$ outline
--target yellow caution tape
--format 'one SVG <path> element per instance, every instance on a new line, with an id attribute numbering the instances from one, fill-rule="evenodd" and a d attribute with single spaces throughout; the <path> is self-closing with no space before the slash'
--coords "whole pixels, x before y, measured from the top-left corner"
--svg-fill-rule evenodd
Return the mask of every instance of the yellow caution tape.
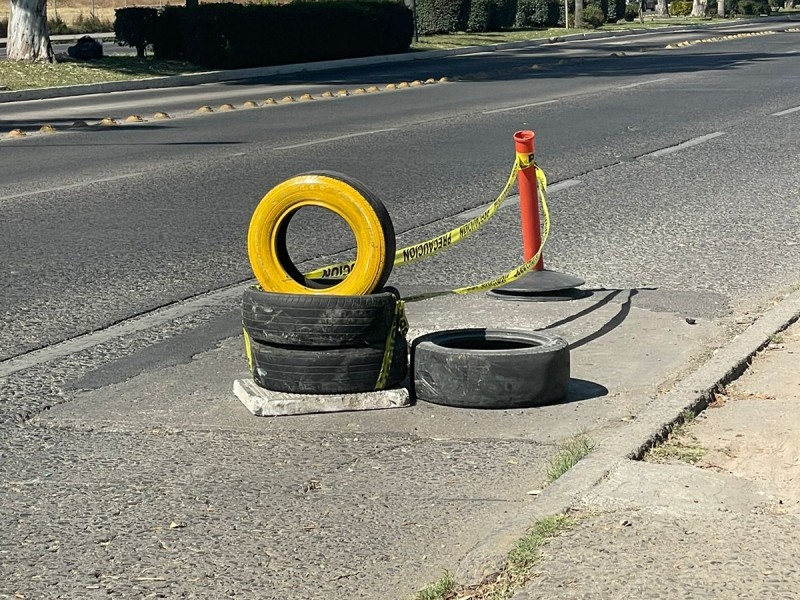
<path id="1" fill-rule="evenodd" d="M 245 347 L 245 351 L 247 358 L 250 372 L 253 373 L 253 364 L 252 347 L 250 338 L 247 331 L 243 326 L 244 343 Z"/>
<path id="2" fill-rule="evenodd" d="M 518 170 L 534 166 L 533 155 L 518 154 L 505 185 L 497 197 L 480 215 L 449 231 L 427 240 L 396 250 L 394 260 L 394 266 L 402 266 L 434 255 L 458 243 L 473 234 L 490 220 L 506 200 L 515 182 Z M 326 266 L 304 274 L 307 279 L 340 279 L 346 277 L 352 270 L 356 261 L 347 261 Z M 541 169 L 537 168 L 536 172 L 540 190 L 545 189 L 547 184 L 546 177 Z"/>
<path id="3" fill-rule="evenodd" d="M 526 274 L 536 266 L 541 256 L 550 231 L 550 218 L 546 195 L 546 179 L 541 170 L 537 168 L 538 194 L 544 219 L 540 245 L 537 251 L 528 261 L 497 277 L 476 284 L 447 291 L 439 291 L 416 295 L 406 298 L 404 302 L 412 302 L 450 294 L 466 294 L 489 290 L 512 282 Z"/>

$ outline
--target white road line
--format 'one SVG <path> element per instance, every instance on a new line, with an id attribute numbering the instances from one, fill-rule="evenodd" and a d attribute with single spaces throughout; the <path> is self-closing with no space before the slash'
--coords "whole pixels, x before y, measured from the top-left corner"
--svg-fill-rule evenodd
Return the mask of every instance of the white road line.
<path id="1" fill-rule="evenodd" d="M 0 197 L 0 201 L 8 200 L 18 198 L 25 197 L 71 189 L 87 186 L 94 184 L 115 181 L 134 177 L 145 174 L 138 172 L 137 173 L 133 173 L 83 182 L 45 189 L 19 193 Z"/>
<path id="2" fill-rule="evenodd" d="M 782 116 L 796 112 L 800 111 L 800 106 L 771 114 L 770 116 Z"/>
<path id="3" fill-rule="evenodd" d="M 98 330 L 5 360 L 0 360 L 0 379 L 17 372 L 59 359 L 113 340 L 123 336 L 134 334 L 172 321 L 178 318 L 198 312 L 205 308 L 217 306 L 241 296 L 243 290 L 248 286 L 253 285 L 254 280 L 232 285 L 185 300 L 181 300 Z M 486 206 L 481 206 L 441 220 L 457 219 L 467 220 L 479 215 L 485 210 Z M 549 194 L 580 184 L 581 180 L 569 179 L 548 186 Z M 512 206 L 519 202 L 519 196 L 514 196 L 503 206 Z"/>
<path id="4" fill-rule="evenodd" d="M 686 141 L 679 144 L 637 157 L 637 159 L 658 157 L 666 155 L 686 149 L 700 144 L 720 136 L 725 135 L 725 132 L 715 132 Z"/>
<path id="5" fill-rule="evenodd" d="M 483 111 L 482 114 L 491 114 L 512 111 L 527 108 L 549 104 L 558 102 L 558 100 L 549 100 L 545 101 L 521 105 L 486 111 Z"/>
<path id="6" fill-rule="evenodd" d="M 350 134 L 334 137 L 315 140 L 296 144 L 272 148 L 274 150 L 280 151 L 283 150 L 287 150 L 314 145 L 321 144 L 353 138 L 389 132 L 398 130 L 398 128 L 389 128 L 385 129 L 374 130 Z"/>
<path id="7" fill-rule="evenodd" d="M 662 82 L 669 81 L 669 78 L 658 78 L 660 79 L 650 80 L 621 86 L 617 89 L 628 89 L 645 85 Z"/>

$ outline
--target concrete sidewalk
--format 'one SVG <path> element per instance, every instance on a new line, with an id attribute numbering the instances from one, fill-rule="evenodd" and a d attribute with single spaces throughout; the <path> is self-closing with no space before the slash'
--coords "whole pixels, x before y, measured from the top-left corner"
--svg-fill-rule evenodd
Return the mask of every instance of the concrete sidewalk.
<path id="1" fill-rule="evenodd" d="M 594 487 L 636 450 L 743 364 L 769 336 L 800 314 L 799 295 L 792 295 L 731 342 L 731 332 L 712 321 L 691 322 L 671 312 L 660 312 L 656 290 L 599 290 L 585 300 L 556 303 L 501 302 L 482 295 L 443 298 L 410 305 L 412 335 L 433 329 L 476 326 L 547 330 L 565 336 L 572 345 L 572 383 L 566 401 L 553 406 L 513 411 L 464 410 L 426 404 L 383 411 L 268 418 L 253 417 L 232 394 L 232 381 L 247 374 L 240 336 L 225 338 L 217 348 L 123 381 L 127 365 L 115 363 L 87 375 L 63 392 L 68 398 L 21 427 L 3 430 L 4 461 L 0 463 L 0 524 L 0 597 L 93 597 L 93 593 L 121 597 L 219 597 L 292 599 L 333 598 L 405 599 L 447 570 L 469 584 L 499 569 L 511 545 L 540 517 L 566 511 L 597 492 Z M 598 443 L 598 450 L 542 493 L 544 469 L 557 444 L 582 430 Z M 240 315 L 234 302 L 213 327 L 235 331 Z M 149 355 L 174 353 L 175 338 L 142 350 Z"/>
<path id="2" fill-rule="evenodd" d="M 546 546 L 545 556 L 528 588 L 514 595 L 515 600 L 534 598 L 795 598 L 800 588 L 797 548 L 800 541 L 800 365 L 800 325 L 795 324 L 760 353 L 743 377 L 714 396 L 712 404 L 694 421 L 678 430 L 665 445 L 648 454 L 645 462 L 623 461 L 611 470 L 606 480 L 585 494 L 574 505 L 575 527 Z"/>

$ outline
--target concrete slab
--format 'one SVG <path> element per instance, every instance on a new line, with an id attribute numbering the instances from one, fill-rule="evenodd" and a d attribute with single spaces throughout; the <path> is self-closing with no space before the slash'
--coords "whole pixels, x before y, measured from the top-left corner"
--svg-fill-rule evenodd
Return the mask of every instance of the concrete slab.
<path id="1" fill-rule="evenodd" d="M 251 378 L 234 380 L 233 393 L 254 416 L 280 416 L 398 408 L 410 405 L 409 391 L 405 388 L 362 393 L 321 395 L 295 394 L 272 391 L 259 386 Z"/>
<path id="2" fill-rule="evenodd" d="M 727 332 L 709 320 L 690 325 L 678 315 L 635 307 L 631 290 L 611 290 L 575 302 L 541 305 L 494 300 L 483 295 L 441 298 L 408 306 L 413 336 L 436 329 L 475 327 L 542 329 L 563 336 L 571 343 L 572 375 L 568 397 L 557 405 L 520 410 L 467 410 L 418 402 L 402 410 L 378 410 L 300 415 L 287 419 L 257 419 L 231 392 L 230 381 L 249 377 L 241 338 L 224 338 L 215 349 L 193 356 L 190 362 L 150 369 L 133 378 L 92 390 L 76 390 L 69 401 L 39 415 L 33 423 L 64 450 L 65 470 L 82 478 L 127 475 L 119 503 L 132 502 L 137 489 L 144 489 L 166 522 L 187 523 L 187 527 L 153 535 L 171 548 L 195 548 L 200 570 L 218 571 L 262 589 L 271 589 L 276 597 L 401 599 L 455 567 L 463 556 L 538 501 L 529 491 L 543 487 L 544 471 L 557 443 L 583 430 L 598 442 L 635 424 L 637 414 L 658 401 L 662 393 L 725 340 Z M 13 538 L 45 543 L 45 512 L 16 526 Z M 70 512 L 81 507 L 80 489 L 64 486 L 33 491 L 59 496 L 59 510 Z M 130 527 L 116 523 L 125 557 L 144 542 L 134 532 L 150 528 L 140 519 Z M 125 457 L 121 463 L 94 456 L 97 473 L 77 461 L 92 453 L 92 437 L 105 436 L 99 445 Z M 174 595 L 183 590 L 177 571 L 164 571 L 166 593 Z M 32 471 L 14 478 L 31 479 L 48 470 L 44 456 L 29 461 Z M 203 506 L 182 499 L 208 497 L 218 520 L 210 522 Z M 13 451 L 35 455 L 36 438 L 19 440 Z M 86 524 L 73 518 L 61 529 L 65 540 Z M 214 545 L 215 536 L 238 540 L 233 546 Z M 51 556 L 46 568 L 58 570 L 58 556 Z M 165 483 L 141 488 L 139 481 L 161 481 Z M 149 569 L 156 565 L 155 555 L 142 564 Z M 208 582 L 208 593 L 219 591 Z"/>

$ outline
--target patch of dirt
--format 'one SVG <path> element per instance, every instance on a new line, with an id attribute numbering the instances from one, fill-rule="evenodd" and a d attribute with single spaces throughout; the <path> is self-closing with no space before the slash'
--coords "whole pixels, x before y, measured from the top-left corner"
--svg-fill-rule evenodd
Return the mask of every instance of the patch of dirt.
<path id="1" fill-rule="evenodd" d="M 698 467 L 725 472 L 757 482 L 765 492 L 774 496 L 781 512 L 800 514 L 800 324 L 795 324 L 777 338 L 767 349 L 760 353 L 746 373 L 714 401 L 689 427 L 691 434 L 707 452 L 697 463 Z"/>

